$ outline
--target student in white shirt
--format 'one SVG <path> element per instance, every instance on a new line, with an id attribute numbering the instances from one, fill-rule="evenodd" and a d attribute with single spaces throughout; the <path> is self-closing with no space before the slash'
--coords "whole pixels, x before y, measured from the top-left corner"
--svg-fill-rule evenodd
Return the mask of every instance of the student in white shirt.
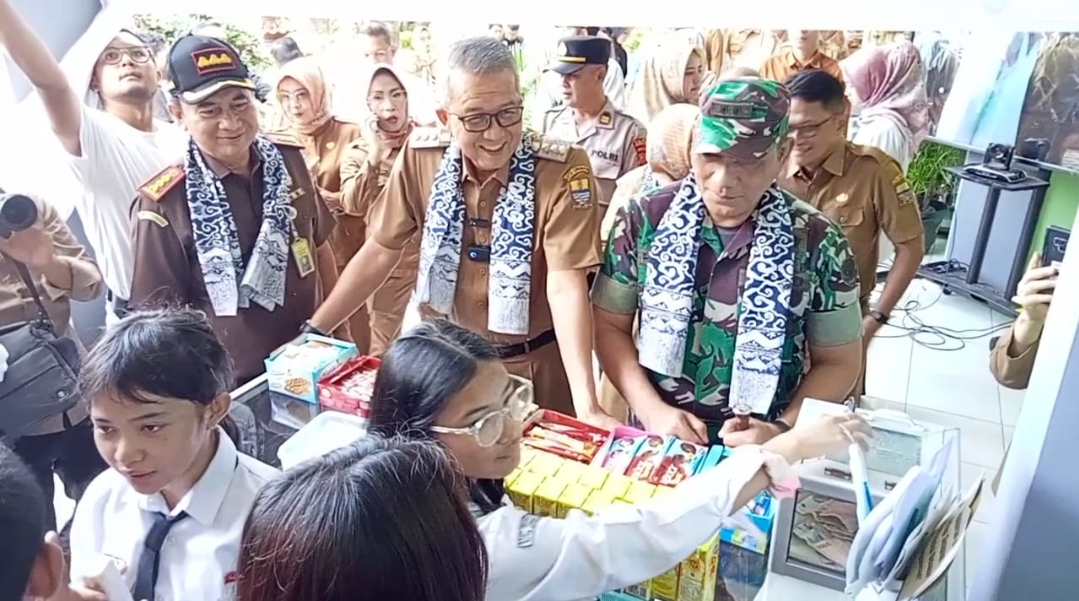
<path id="1" fill-rule="evenodd" d="M 236 565 L 243 523 L 260 487 L 277 473 L 275 469 L 240 453 L 223 428 L 230 405 L 231 369 L 228 355 L 203 313 L 187 309 L 132 313 L 106 332 L 86 358 L 81 374 L 81 390 L 90 407 L 98 450 L 110 467 L 89 486 L 75 514 L 71 531 L 71 587 L 85 599 L 94 599 L 95 578 L 102 555 L 117 561 L 135 598 L 159 601 L 212 601 L 235 598 Z"/>
<path id="2" fill-rule="evenodd" d="M 589 516 L 573 510 L 564 520 L 530 515 L 508 503 L 501 481 L 520 463 L 521 420 L 531 400 L 531 383 L 508 375 L 492 345 L 479 335 L 443 320 L 426 322 L 396 340 L 383 358 L 373 393 L 368 428 L 371 433 L 437 440 L 447 448 L 471 483 L 470 491 L 478 526 L 486 542 L 490 563 L 487 597 L 488 601 L 574 601 L 645 581 L 670 569 L 719 532 L 722 520 L 767 487 L 779 494 L 792 494 L 796 482 L 787 462 L 823 455 L 864 439 L 869 425 L 854 415 L 835 416 L 798 427 L 760 446 L 742 447 L 715 469 L 687 480 L 660 502 L 629 508 L 614 508 Z"/>
<path id="3" fill-rule="evenodd" d="M 83 104 L 83 90 L 76 91 L 49 50 L 24 21 L 8 0 L 0 0 L 0 41 L 14 62 L 37 89 L 55 136 L 68 156 L 71 170 L 84 189 L 83 196 L 75 200 L 76 208 L 108 288 L 110 322 L 123 311 L 129 294 L 133 262 L 130 228 L 129 209 L 138 186 L 182 156 L 188 137 L 177 126 L 153 119 L 160 78 L 151 48 L 139 37 L 130 31 L 121 31 L 101 53 L 94 68 L 90 84 L 90 96 L 100 103 L 100 109 Z"/>
<path id="4" fill-rule="evenodd" d="M 238 601 L 480 601 L 484 600 L 488 559 L 483 539 L 477 530 L 463 493 L 467 485 L 444 449 L 437 443 L 370 436 L 282 473 L 259 493 L 245 525 L 239 563 Z"/>

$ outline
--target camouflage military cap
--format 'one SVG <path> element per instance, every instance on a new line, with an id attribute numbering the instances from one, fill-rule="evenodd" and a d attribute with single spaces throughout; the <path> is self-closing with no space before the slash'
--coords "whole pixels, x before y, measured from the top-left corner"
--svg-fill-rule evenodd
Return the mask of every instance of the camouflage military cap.
<path id="1" fill-rule="evenodd" d="M 775 81 L 753 77 L 738 77 L 719 81 L 703 97 L 701 108 L 700 134 L 694 152 L 704 154 L 725 154 L 745 159 L 757 159 L 765 155 L 787 136 L 789 127 L 790 94 L 782 84 Z"/>

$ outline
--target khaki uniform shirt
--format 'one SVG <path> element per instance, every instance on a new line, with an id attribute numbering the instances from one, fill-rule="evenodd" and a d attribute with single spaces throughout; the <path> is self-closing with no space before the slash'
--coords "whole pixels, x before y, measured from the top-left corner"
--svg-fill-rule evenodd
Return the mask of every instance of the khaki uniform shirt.
<path id="1" fill-rule="evenodd" d="M 341 191 L 341 208 L 348 217 L 357 219 L 364 224 L 360 234 L 360 245 L 366 235 L 367 222 L 372 207 L 386 185 L 395 162 L 400 153 L 400 148 L 384 148 L 383 155 L 377 166 L 373 166 L 368 162 L 369 146 L 366 140 L 361 137 L 353 141 L 346 149 L 342 157 L 340 172 L 342 184 Z M 421 236 L 418 232 L 405 247 L 405 252 L 390 277 L 408 277 L 415 278 L 419 262 L 419 248 Z"/>
<path id="2" fill-rule="evenodd" d="M 587 153 L 600 191 L 598 199 L 602 213 L 612 198 L 618 178 L 638 167 L 647 164 L 646 154 L 647 132 L 645 125 L 633 117 L 616 109 L 609 100 L 595 123 L 581 127 L 577 126 L 572 109 L 568 107 L 558 107 L 547 112 L 544 118 L 543 133 L 553 138 L 567 141 L 583 147 Z"/>
<path id="3" fill-rule="evenodd" d="M 135 260 L 130 303 L 135 308 L 165 303 L 187 305 L 206 312 L 234 362 L 237 386 L 263 373 L 263 361 L 272 351 L 296 337 L 304 321 L 310 318 L 322 300 L 317 251 L 330 237 L 336 223 L 312 181 L 300 148 L 277 142 L 292 180 L 291 202 L 297 213 L 294 222 L 298 236 L 306 239 L 316 267 L 315 272 L 301 277 L 290 248 L 284 305 L 271 312 L 254 303 L 231 317 L 216 316 L 209 299 L 196 249 L 184 182 L 183 166 L 170 166 L 139 189 L 131 214 Z M 221 178 L 236 227 L 245 264 L 249 260 L 262 222 L 263 200 L 261 163 L 253 162 L 250 175 L 234 173 L 208 156 L 206 164 Z"/>
<path id="4" fill-rule="evenodd" d="M 1018 356 L 1013 358 L 1008 355 L 1008 349 L 1013 339 L 1013 325 L 998 340 L 991 353 L 990 360 L 990 368 L 991 372 L 1000 385 L 1011 389 L 1022 390 L 1028 387 L 1031 375 L 1040 344 L 1040 339 Z"/>
<path id="5" fill-rule="evenodd" d="M 771 31 L 747 30 L 727 30 L 724 43 L 727 67 L 748 67 L 756 69 L 760 67 L 761 63 L 776 52 L 780 44 L 780 40 L 776 33 Z"/>
<path id="6" fill-rule="evenodd" d="M 876 148 L 854 144 L 844 140 L 813 175 L 792 165 L 780 181 L 783 188 L 814 206 L 842 227 L 850 243 L 858 269 L 863 303 L 867 302 L 876 282 L 876 273 L 879 260 L 879 236 L 882 231 L 893 244 L 897 245 L 921 238 L 924 234 L 918 203 L 898 163 L 884 152 Z"/>
<path id="7" fill-rule="evenodd" d="M 813 69 L 825 71 L 838 79 L 841 83 L 845 81 L 839 63 L 822 52 L 818 52 L 806 63 L 799 62 L 792 51 L 788 49 L 773 55 L 764 62 L 760 69 L 761 77 L 784 83 L 793 75 L 801 71 Z"/>
<path id="8" fill-rule="evenodd" d="M 535 217 L 532 259 L 529 332 L 524 337 L 488 332 L 488 263 L 472 261 L 467 257 L 467 248 L 473 245 L 490 246 L 492 233 L 489 226 L 472 225 L 467 221 L 463 229 L 462 249 L 452 320 L 499 345 L 523 343 L 554 328 L 547 296 L 547 274 L 552 271 L 587 270 L 600 265 L 600 250 L 597 236 L 599 217 L 593 198 L 581 196 L 583 185 L 594 192 L 595 186 L 587 154 L 581 148 L 539 138 L 536 145 L 535 184 Z M 370 236 L 385 248 L 402 249 L 422 233 L 433 183 L 451 139 L 447 131 L 422 127 L 416 130 L 403 148 L 391 171 L 382 195 L 377 199 L 369 218 Z M 573 412 L 568 384 L 556 342 L 521 357 L 506 359 L 506 367 L 514 374 L 534 380 L 537 403 L 553 409 Z M 485 181 L 478 181 L 466 161 L 462 184 L 467 220 L 494 220 L 494 204 L 510 178 L 508 165 Z M 424 306 L 424 313 L 430 316 L 431 310 Z"/>
<path id="9" fill-rule="evenodd" d="M 71 289 L 64 289 L 52 284 L 43 276 L 28 267 L 31 277 L 36 280 L 36 287 L 46 311 L 54 325 L 56 336 L 65 337 L 70 335 L 71 300 L 83 302 L 94 300 L 103 290 L 102 276 L 96 265 L 51 205 L 36 199 L 40 210 L 40 220 L 45 231 L 52 240 L 58 257 L 70 269 L 72 281 Z M 13 262 L 0 254 L 0 327 L 38 319 L 39 310 Z M 31 435 L 57 433 L 65 428 L 62 414 L 47 419 L 35 428 Z M 84 420 L 88 415 L 82 403 L 77 403 L 67 414 L 70 424 L 76 424 Z"/>

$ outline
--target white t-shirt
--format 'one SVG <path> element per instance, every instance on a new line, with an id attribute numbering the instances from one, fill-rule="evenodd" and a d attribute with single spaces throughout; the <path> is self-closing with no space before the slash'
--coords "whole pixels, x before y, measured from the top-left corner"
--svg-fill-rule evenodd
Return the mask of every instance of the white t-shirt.
<path id="1" fill-rule="evenodd" d="M 145 496 L 136 492 L 119 473 L 112 469 L 106 470 L 91 482 L 76 509 L 70 536 L 72 582 L 79 584 L 85 577 L 94 577 L 102 554 L 125 564 L 124 579 L 129 588 L 134 585 L 145 538 L 153 522 L 155 512 L 173 516 L 186 512 L 188 517 L 174 524 L 161 548 L 158 575 L 155 585 L 155 601 L 230 601 L 235 598 L 236 573 L 243 527 L 257 493 L 265 483 L 278 474 L 277 470 L 237 451 L 233 442 L 218 428 L 218 449 L 202 477 L 170 512 L 160 493 Z"/>
<path id="2" fill-rule="evenodd" d="M 168 166 L 182 159 L 188 138 L 187 134 L 177 126 L 163 122 L 155 122 L 154 132 L 139 131 L 104 111 L 84 106 L 81 114 L 80 137 L 82 156 L 70 156 L 71 171 L 84 189 L 84 194 L 74 202 L 108 289 L 125 300 L 129 297 L 133 266 L 133 256 L 129 213 L 138 187 Z"/>

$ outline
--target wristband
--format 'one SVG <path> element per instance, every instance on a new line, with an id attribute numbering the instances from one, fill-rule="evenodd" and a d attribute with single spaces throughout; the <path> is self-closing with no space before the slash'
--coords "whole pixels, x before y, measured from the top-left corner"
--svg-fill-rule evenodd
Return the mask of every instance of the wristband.
<path id="1" fill-rule="evenodd" d="M 873 308 L 869 313 L 871 317 L 882 325 L 887 324 L 889 320 L 889 316 Z"/>
<path id="2" fill-rule="evenodd" d="M 315 327 L 311 324 L 310 320 L 305 320 L 299 329 L 302 334 L 311 334 L 320 336 L 325 337 L 330 337 L 320 330 Z"/>
<path id="3" fill-rule="evenodd" d="M 785 434 L 791 430 L 793 426 L 790 423 L 780 418 L 773 421 L 773 425 L 779 429 L 781 434 Z"/>

